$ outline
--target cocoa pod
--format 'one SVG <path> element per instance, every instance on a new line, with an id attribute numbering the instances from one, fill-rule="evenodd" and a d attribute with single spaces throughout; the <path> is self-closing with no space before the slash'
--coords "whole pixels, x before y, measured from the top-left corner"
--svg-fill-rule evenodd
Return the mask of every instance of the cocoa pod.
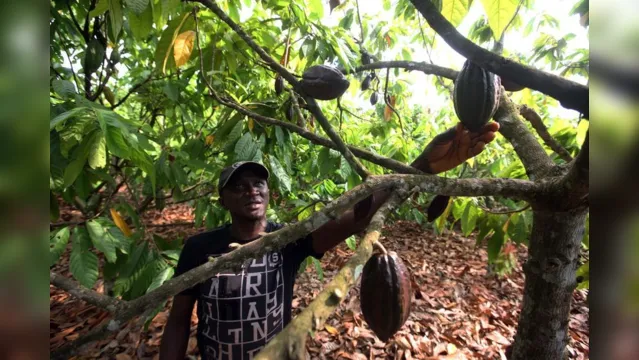
<path id="1" fill-rule="evenodd" d="M 492 117 L 496 111 L 499 105 L 501 86 L 501 81 L 500 77 L 484 69 L 471 61 L 466 60 L 455 81 L 453 98 L 454 108 L 459 119 L 466 128 L 472 132 L 478 132 Z"/>
<path id="2" fill-rule="evenodd" d="M 371 105 L 376 105 L 376 104 L 378 101 L 378 96 L 377 92 L 373 92 L 370 97 L 370 101 Z"/>
<path id="3" fill-rule="evenodd" d="M 364 91 L 368 90 L 370 87 L 372 76 L 371 74 L 368 74 L 364 79 L 361 85 L 361 90 Z"/>
<path id="4" fill-rule="evenodd" d="M 275 80 L 274 88 L 277 95 L 279 95 L 283 92 L 284 84 L 283 78 L 279 75 L 278 75 Z"/>
<path id="5" fill-rule="evenodd" d="M 360 307 L 364 318 L 371 329 L 381 341 L 385 342 L 401 328 L 410 315 L 412 294 L 410 276 L 408 270 L 396 253 L 391 251 L 384 254 L 374 254 L 363 267 L 360 288 Z"/>
<path id="6" fill-rule="evenodd" d="M 333 100 L 343 95 L 351 84 L 346 78 L 342 72 L 333 67 L 325 65 L 314 65 L 305 71 L 300 82 L 300 88 L 308 96 L 318 100 Z"/>
<path id="7" fill-rule="evenodd" d="M 437 195 L 431 202 L 427 210 L 427 219 L 429 223 L 440 217 L 444 212 L 448 205 L 451 196 Z"/>
<path id="8" fill-rule="evenodd" d="M 363 220 L 369 213 L 374 199 L 374 195 L 371 194 L 370 196 L 359 202 L 354 206 L 354 217 L 356 222 L 359 221 Z"/>

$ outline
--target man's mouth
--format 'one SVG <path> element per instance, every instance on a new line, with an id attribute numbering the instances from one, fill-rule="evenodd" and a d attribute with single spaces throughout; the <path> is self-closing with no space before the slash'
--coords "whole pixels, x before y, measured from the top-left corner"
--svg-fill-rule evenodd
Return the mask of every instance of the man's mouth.
<path id="1" fill-rule="evenodd" d="M 255 209 L 259 208 L 262 204 L 262 201 L 257 200 L 253 200 L 246 203 L 245 206 L 250 208 L 251 209 Z"/>

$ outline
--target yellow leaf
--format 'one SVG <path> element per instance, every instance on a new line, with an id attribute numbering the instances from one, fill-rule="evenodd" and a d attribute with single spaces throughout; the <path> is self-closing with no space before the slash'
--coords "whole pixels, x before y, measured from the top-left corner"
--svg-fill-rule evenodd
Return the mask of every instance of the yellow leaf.
<path id="1" fill-rule="evenodd" d="M 181 67 L 183 65 L 187 63 L 191 55 L 195 38 L 195 31 L 190 30 L 182 33 L 178 35 L 175 41 L 173 49 L 175 62 L 177 67 Z"/>
<path id="2" fill-rule="evenodd" d="M 214 135 L 208 135 L 207 137 L 206 135 L 206 139 L 205 141 L 206 145 L 211 145 L 213 143 L 214 139 Z"/>
<path id="3" fill-rule="evenodd" d="M 467 161 L 468 165 L 472 168 L 474 166 L 475 158 L 471 158 L 467 159 Z"/>
<path id="4" fill-rule="evenodd" d="M 110 211 L 111 215 L 116 226 L 122 231 L 125 236 L 130 237 L 132 234 L 132 232 L 126 223 L 120 216 L 118 212 L 115 209 L 111 208 Z"/>
<path id="5" fill-rule="evenodd" d="M 254 122 L 252 118 L 249 118 L 248 123 L 248 127 L 250 132 L 251 131 L 252 133 L 254 126 Z"/>
<path id="6" fill-rule="evenodd" d="M 328 330 L 326 331 L 333 335 L 338 335 L 339 333 L 339 331 L 335 328 L 329 325 L 325 325 L 325 329 Z"/>

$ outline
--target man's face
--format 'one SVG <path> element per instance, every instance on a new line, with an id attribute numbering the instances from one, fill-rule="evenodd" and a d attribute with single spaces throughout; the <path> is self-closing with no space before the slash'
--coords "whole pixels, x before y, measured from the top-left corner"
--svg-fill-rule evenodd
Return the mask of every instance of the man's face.
<path id="1" fill-rule="evenodd" d="M 251 220 L 260 220 L 266 217 L 266 209 L 269 202 L 269 190 L 267 182 L 264 178 L 259 176 L 249 169 L 237 171 L 224 188 L 220 199 L 222 204 L 232 215 Z"/>

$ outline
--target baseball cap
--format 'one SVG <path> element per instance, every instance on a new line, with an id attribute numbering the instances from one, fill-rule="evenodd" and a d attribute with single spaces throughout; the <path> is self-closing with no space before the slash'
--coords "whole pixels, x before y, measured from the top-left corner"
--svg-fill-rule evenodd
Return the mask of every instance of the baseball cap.
<path id="1" fill-rule="evenodd" d="M 239 161 L 241 162 L 236 162 L 229 166 L 223 169 L 220 175 L 218 186 L 218 194 L 226 186 L 231 177 L 238 171 L 242 169 L 249 168 L 253 169 L 257 174 L 262 176 L 268 180 L 270 174 L 267 168 L 261 164 L 257 162 L 249 161 Z"/>

